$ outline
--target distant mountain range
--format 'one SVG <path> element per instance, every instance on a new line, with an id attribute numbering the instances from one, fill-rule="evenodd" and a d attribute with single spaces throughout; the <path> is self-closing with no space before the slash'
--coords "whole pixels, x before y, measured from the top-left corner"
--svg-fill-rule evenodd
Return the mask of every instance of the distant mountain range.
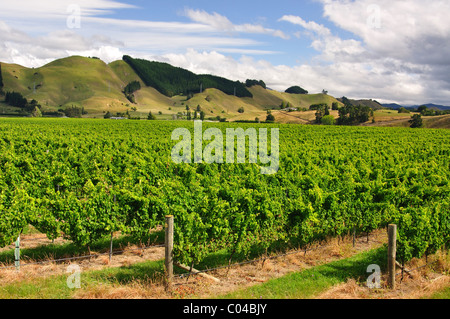
<path id="1" fill-rule="evenodd" d="M 353 105 L 363 105 L 368 106 L 375 110 L 386 108 L 398 110 L 402 107 L 412 110 L 417 108 L 423 105 L 427 106 L 430 109 L 440 110 L 447 111 L 445 110 L 450 110 L 450 106 L 439 105 L 430 103 L 426 104 L 414 105 L 402 105 L 394 103 L 379 103 L 378 101 L 371 99 L 361 99 L 357 100 L 353 99 L 346 99 Z M 338 98 L 338 101 L 343 102 L 344 102 L 344 98 Z"/>
<path id="2" fill-rule="evenodd" d="M 416 109 L 421 106 L 424 105 L 428 107 L 430 109 L 442 110 L 447 111 L 445 110 L 450 110 L 450 106 L 438 105 L 430 103 L 426 104 L 414 105 L 400 105 L 395 103 L 392 103 L 388 104 L 382 104 L 382 106 L 386 108 L 399 109 L 402 107 L 403 107 L 407 109 Z"/>

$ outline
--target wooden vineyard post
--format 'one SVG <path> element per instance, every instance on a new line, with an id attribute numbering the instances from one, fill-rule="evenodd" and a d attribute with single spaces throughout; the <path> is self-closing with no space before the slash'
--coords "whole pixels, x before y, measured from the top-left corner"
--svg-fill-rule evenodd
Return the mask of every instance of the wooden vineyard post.
<path id="1" fill-rule="evenodd" d="M 166 289 L 170 289 L 171 284 L 173 280 L 173 244 L 174 222 L 174 216 L 166 216 L 165 219 L 165 260 L 166 282 Z"/>
<path id="2" fill-rule="evenodd" d="M 356 245 L 356 227 L 354 227 L 353 230 L 353 247 L 357 246 Z"/>
<path id="3" fill-rule="evenodd" d="M 113 251 L 113 232 L 111 232 L 110 243 L 109 258 L 109 263 L 111 263 Z"/>
<path id="4" fill-rule="evenodd" d="M 391 289 L 395 289 L 395 279 L 396 259 L 396 245 L 397 229 L 397 225 L 393 224 L 390 224 L 388 230 L 388 285 Z"/>
<path id="5" fill-rule="evenodd" d="M 111 263 L 113 252 L 113 231 L 111 231 L 110 244 L 109 259 L 109 263 Z M 114 193 L 114 206 L 116 202 L 116 196 Z"/>

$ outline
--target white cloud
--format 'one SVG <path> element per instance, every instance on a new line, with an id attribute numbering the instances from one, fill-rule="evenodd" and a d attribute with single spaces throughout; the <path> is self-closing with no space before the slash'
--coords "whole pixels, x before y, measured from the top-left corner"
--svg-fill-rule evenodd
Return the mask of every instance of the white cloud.
<path id="1" fill-rule="evenodd" d="M 305 29 L 313 32 L 321 36 L 329 36 L 331 35 L 331 31 L 327 28 L 313 21 L 307 22 L 300 17 L 291 15 L 286 15 L 279 19 L 279 21 L 284 21 L 292 23 L 298 25 L 302 26 Z"/>
<path id="2" fill-rule="evenodd" d="M 108 46 L 103 46 L 96 48 L 83 51 L 68 51 L 69 55 L 93 56 L 97 57 L 106 62 L 107 63 L 109 63 L 117 60 L 121 60 L 124 54 L 121 50 L 116 47 Z"/>
<path id="3" fill-rule="evenodd" d="M 19 19 L 25 21 L 28 19 L 66 19 L 73 11 L 70 10 L 74 5 L 80 8 L 82 16 L 95 16 L 109 13 L 118 9 L 131 9 L 137 7 L 132 5 L 110 0 L 60 0 L 56 1 L 52 0 L 41 0 L 37 1 L 33 0 L 20 0 L 19 2 L 15 1 L 2 1 L 2 7 L 0 13 L 0 17 L 7 17 L 13 19 Z"/>
<path id="4" fill-rule="evenodd" d="M 64 52 L 73 52 L 80 55 L 84 52 L 109 47 L 125 52 L 152 52 L 156 54 L 183 52 L 189 47 L 194 47 L 200 50 L 215 50 L 232 53 L 259 54 L 274 54 L 276 51 L 257 49 L 262 43 L 253 39 L 229 34 L 222 30 L 229 28 L 236 32 L 249 34 L 254 33 L 263 33 L 270 34 L 276 37 L 285 37 L 282 31 L 269 29 L 253 24 L 234 25 L 225 17 L 218 15 L 214 17 L 217 23 L 210 24 L 212 20 L 202 21 L 203 12 L 198 11 L 199 16 L 194 18 L 200 22 L 193 21 L 188 23 L 177 22 L 136 20 L 111 18 L 102 16 L 113 10 L 122 9 L 132 9 L 137 7 L 110 0 L 84 0 L 75 2 L 79 7 L 79 12 L 72 10 L 74 1 L 70 0 L 51 1 L 45 0 L 37 2 L 28 0 L 24 0 L 23 6 L 19 6 L 10 2 L 6 3 L 0 12 L 0 42 L 6 48 L 0 55 L 4 62 L 27 62 L 26 66 L 37 66 L 42 61 L 47 61 L 50 56 L 57 58 L 64 56 Z M 30 50 L 34 52 L 40 51 L 39 57 L 29 58 Z M 72 21 L 79 21 L 79 25 L 72 26 Z M 23 52 L 22 57 L 16 51 Z M 79 13 L 79 17 L 72 16 Z M 194 14 L 193 10 L 189 13 Z"/>
<path id="5" fill-rule="evenodd" d="M 289 22 L 302 28 L 302 32 L 296 35 L 307 34 L 311 39 L 311 46 L 320 53 L 313 59 L 319 64 L 312 65 L 315 71 L 326 70 L 330 77 L 334 77 L 329 90 L 333 90 L 339 95 L 362 98 L 376 98 L 380 100 L 395 101 L 402 103 L 422 103 L 429 101 L 450 105 L 450 93 L 448 89 L 450 85 L 450 22 L 448 18 L 450 11 L 450 3 L 437 0 L 421 1 L 415 0 L 409 1 L 365 0 L 356 1 L 342 0 L 322 0 L 324 8 L 324 16 L 341 29 L 353 34 L 352 38 L 343 39 L 336 35 L 328 28 L 313 21 L 308 22 L 300 17 L 292 16 L 283 16 L 280 21 Z"/>
<path id="6" fill-rule="evenodd" d="M 450 20 L 448 16 L 450 12 L 450 2 L 437 0 L 433 1 L 414 0 L 402 1 L 374 0 L 347 1 L 339 0 L 332 1 L 324 0 L 324 16 L 341 28 L 352 33 L 363 41 L 368 50 L 378 55 L 416 63 L 425 63 L 436 64 L 449 62 L 450 48 L 447 44 L 450 37 Z M 379 29 L 371 24 L 373 15 L 378 15 Z M 378 7 L 378 11 L 371 11 L 367 8 L 375 8 Z"/>
<path id="7" fill-rule="evenodd" d="M 272 88 L 284 91 L 288 86 L 299 85 L 312 92 L 320 92 L 325 89 L 335 96 L 347 96 L 353 98 L 374 98 L 381 101 L 391 101 L 414 104 L 430 102 L 450 105 L 450 3 L 437 0 L 421 1 L 417 0 L 401 1 L 373 0 L 320 0 L 323 6 L 324 18 L 330 21 L 326 25 L 294 15 L 285 15 L 278 20 L 280 28 L 290 27 L 291 41 L 310 39 L 310 46 L 318 53 L 310 62 L 297 65 L 275 65 L 265 60 L 257 60 L 251 56 L 278 54 L 273 48 L 256 40 L 252 35 L 267 35 L 271 37 L 285 39 L 290 38 L 285 31 L 265 27 L 266 20 L 260 24 L 251 23 L 235 24 L 223 15 L 199 10 L 186 9 L 184 13 L 191 21 L 187 23 L 178 22 L 113 19 L 103 16 L 111 11 L 137 8 L 131 5 L 109 0 L 87 0 L 77 1 L 81 9 L 81 29 L 68 29 L 66 22 L 70 14 L 67 9 L 74 0 L 42 1 L 21 0 L 20 5 L 13 2 L 3 2 L 0 14 L 0 61 L 17 63 L 27 66 L 40 66 L 55 59 L 71 55 L 97 56 L 107 62 L 122 58 L 123 54 L 166 62 L 189 69 L 197 73 L 212 73 L 232 79 L 244 81 L 249 78 L 262 79 Z M 340 36 L 336 27 L 345 31 L 345 37 Z M 226 54 L 240 54 L 241 58 L 234 58 Z"/>
<path id="8" fill-rule="evenodd" d="M 185 11 L 185 15 L 195 22 L 210 26 L 218 31 L 227 32 L 249 33 L 262 34 L 266 34 L 270 35 L 284 39 L 290 39 L 285 33 L 280 30 L 275 30 L 270 28 L 266 28 L 261 25 L 257 24 L 246 24 L 236 25 L 231 22 L 228 18 L 215 12 L 212 14 L 202 10 L 186 9 Z"/>

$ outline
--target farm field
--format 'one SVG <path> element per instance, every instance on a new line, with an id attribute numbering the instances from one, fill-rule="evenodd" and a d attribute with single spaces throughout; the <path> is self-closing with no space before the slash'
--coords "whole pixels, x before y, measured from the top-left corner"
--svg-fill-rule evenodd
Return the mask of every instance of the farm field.
<path id="1" fill-rule="evenodd" d="M 306 247 L 320 241 L 347 236 L 353 233 L 360 235 L 384 229 L 390 222 L 398 225 L 397 260 L 404 262 L 434 254 L 450 242 L 450 206 L 450 132 L 446 130 L 417 130 L 406 128 L 368 127 L 335 127 L 270 124 L 203 123 L 203 129 L 217 128 L 224 132 L 228 128 L 279 128 L 280 166 L 276 174 L 262 175 L 259 168 L 264 164 L 175 164 L 171 158 L 171 149 L 178 142 L 170 140 L 172 132 L 180 126 L 194 132 L 193 122 L 139 121 L 121 121 L 86 119 L 0 119 L 0 183 L 1 187 L 0 246 L 7 247 L 30 225 L 50 240 L 65 240 L 82 249 L 94 249 L 95 243 L 119 232 L 137 242 L 146 240 L 151 230 L 164 226 L 164 216 L 173 215 L 175 220 L 174 259 L 187 265 L 201 265 L 210 255 L 220 251 L 231 261 L 260 255 L 279 249 Z"/>

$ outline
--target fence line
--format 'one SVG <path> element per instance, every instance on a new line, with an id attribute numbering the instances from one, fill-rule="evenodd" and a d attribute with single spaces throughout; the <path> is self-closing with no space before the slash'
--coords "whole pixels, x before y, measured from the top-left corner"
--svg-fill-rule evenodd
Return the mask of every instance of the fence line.
<path id="1" fill-rule="evenodd" d="M 280 254 L 272 256 L 265 257 L 261 257 L 256 259 L 240 262 L 234 263 L 233 264 L 210 268 L 203 270 L 196 270 L 195 274 L 206 273 L 217 270 L 248 264 L 260 262 L 262 261 L 275 259 L 291 255 L 302 253 L 306 254 L 308 252 L 330 247 L 333 245 L 331 243 L 326 245 L 319 245 L 313 248 L 307 248 L 299 249 L 285 253 Z M 192 273 L 184 273 L 173 277 L 181 279 L 183 278 L 192 276 Z M 355 237 L 356 239 L 367 238 L 366 234 L 363 236 Z M 181 285 L 184 283 L 176 283 L 173 285 Z M 374 242 L 381 243 L 381 242 L 375 240 L 371 240 Z"/>
<path id="2" fill-rule="evenodd" d="M 260 262 L 262 261 L 275 259 L 286 256 L 291 255 L 302 253 L 306 253 L 309 251 L 314 251 L 320 249 L 326 248 L 332 246 L 330 243 L 326 245 L 320 245 L 316 247 L 307 249 L 299 249 L 285 253 L 280 254 L 272 256 L 264 257 L 246 261 L 234 263 L 233 264 L 210 268 L 203 270 L 196 270 L 195 273 L 191 273 L 191 272 L 178 275 L 173 277 L 181 279 L 187 277 L 187 280 L 194 274 L 198 274 L 211 272 L 217 270 L 248 264 Z M 434 261 L 418 267 L 411 270 L 407 270 L 407 274 L 408 273 L 427 267 L 438 262 L 439 261 Z M 354 236 L 354 244 L 356 239 L 367 238 L 367 234 L 358 237 Z M 187 284 L 194 284 L 186 281 L 185 283 L 174 283 L 175 286 Z M 393 277 L 404 274 L 402 270 L 400 273 L 392 274 Z M 372 239 L 371 241 L 381 244 L 385 244 L 385 243 Z M 390 286 L 394 289 L 395 284 Z M 395 232 L 396 231 L 396 227 L 394 227 Z M 389 246 L 389 241 L 387 242 L 388 246 Z"/>
<path id="3" fill-rule="evenodd" d="M 21 265 L 19 266 L 23 267 L 32 265 L 36 265 L 60 262 L 74 260 L 85 259 L 102 256 L 111 254 L 111 252 L 110 251 L 103 253 L 86 255 L 82 256 L 77 256 L 57 259 L 47 260 L 34 262 Z M 152 245 L 139 248 L 132 249 L 130 250 L 118 250 L 114 251 L 113 250 L 112 255 L 120 254 L 120 253 L 137 251 L 141 250 L 145 250 L 153 248 L 160 248 L 166 246 L 163 244 L 160 245 Z M 4 266 L 0 267 L 0 270 L 7 269 L 16 268 L 16 266 Z"/>
<path id="4" fill-rule="evenodd" d="M 396 276 L 401 275 L 402 275 L 403 272 L 410 273 L 429 266 L 438 262 L 438 260 L 435 261 L 427 263 L 426 264 L 415 268 L 410 270 L 409 269 L 407 270 L 401 271 L 395 274 Z"/>
<path id="5" fill-rule="evenodd" d="M 318 245 L 312 248 L 303 248 L 271 256 L 266 256 L 254 259 L 221 266 L 202 270 L 196 270 L 195 273 L 190 272 L 177 275 L 174 275 L 173 278 L 183 279 L 187 276 L 187 280 L 194 274 L 205 274 L 214 271 L 249 264 L 275 259 L 291 255 L 303 253 L 306 255 L 307 252 L 314 251 L 332 246 L 332 244 L 327 244 L 325 245 Z M 155 248 L 166 248 L 166 243 L 164 244 L 154 245 L 150 245 L 129 250 L 119 250 L 106 252 L 97 254 L 93 254 L 48 260 L 34 262 L 21 265 L 19 267 L 24 267 L 28 266 L 62 262 L 83 259 L 94 258 L 107 255 L 111 256 L 127 252 L 130 252 Z M 413 272 L 438 262 L 439 261 L 434 261 L 418 267 L 411 270 L 407 270 L 407 273 Z M 49 238 L 43 237 L 39 238 L 22 239 L 22 241 L 35 241 Z M 369 234 L 358 236 L 354 236 L 354 244 L 356 239 L 366 238 L 369 240 Z M 16 268 L 18 267 L 14 265 L 4 266 L 0 267 L 1 270 Z M 385 244 L 372 238 L 370 241 L 381 244 Z M 404 271 L 400 271 L 393 276 L 402 275 Z M 173 285 L 189 284 L 186 280 L 186 283 L 174 283 Z"/>

